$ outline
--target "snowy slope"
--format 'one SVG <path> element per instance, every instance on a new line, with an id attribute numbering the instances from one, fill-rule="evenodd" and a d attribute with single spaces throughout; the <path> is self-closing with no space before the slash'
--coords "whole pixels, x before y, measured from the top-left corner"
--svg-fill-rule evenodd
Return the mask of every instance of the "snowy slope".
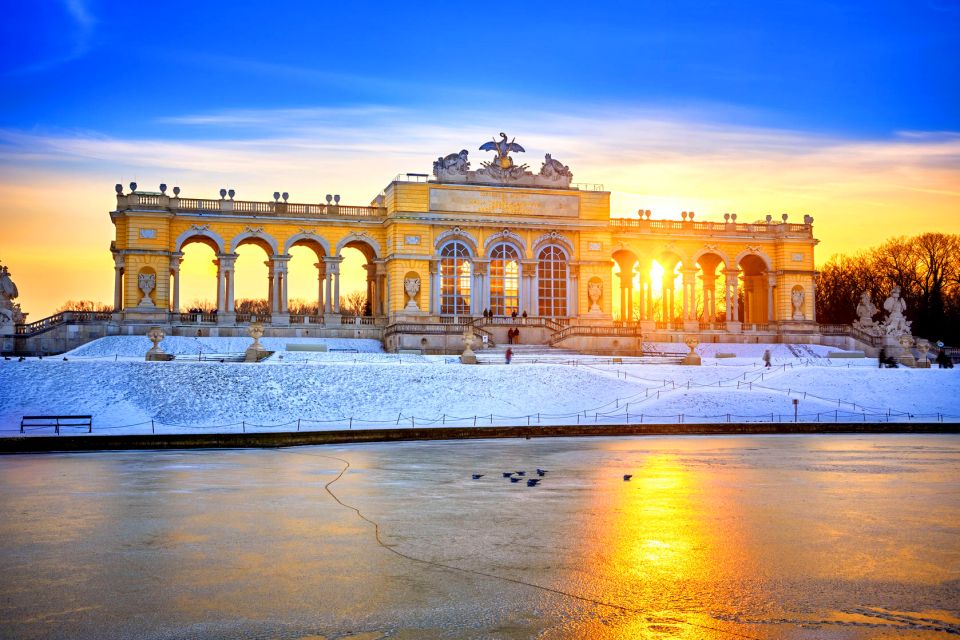
<path id="1" fill-rule="evenodd" d="M 163 433 L 178 430 L 228 431 L 300 424 L 301 428 L 319 429 L 446 424 L 561 424 L 654 421 L 790 420 L 795 398 L 801 420 L 916 419 L 960 419 L 960 370 L 877 369 L 873 359 L 831 360 L 821 356 L 831 350 L 822 346 L 798 351 L 800 358 L 786 345 L 702 345 L 739 356 L 733 359 L 715 359 L 704 353 L 704 366 L 652 365 L 567 365 L 551 364 L 463 366 L 450 356 L 401 356 L 383 353 L 377 341 L 264 339 L 278 353 L 261 364 L 190 362 L 147 363 L 141 360 L 150 343 L 141 337 L 112 337 L 95 341 L 62 357 L 0 362 L 0 434 L 15 435 L 23 414 L 94 414 L 95 432 L 144 432 L 154 428 Z M 168 351 L 190 354 L 208 349 L 217 352 L 241 351 L 250 342 L 248 338 L 168 338 L 163 344 Z M 359 353 L 284 352 L 287 342 L 325 342 L 332 348 L 358 349 Z M 759 358 L 767 347 L 773 351 L 775 368 L 764 369 Z"/>

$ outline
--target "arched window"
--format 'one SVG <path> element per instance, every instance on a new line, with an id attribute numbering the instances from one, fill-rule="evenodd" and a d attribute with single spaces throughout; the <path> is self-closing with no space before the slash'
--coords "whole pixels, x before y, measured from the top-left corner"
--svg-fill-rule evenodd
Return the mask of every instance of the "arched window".
<path id="1" fill-rule="evenodd" d="M 563 317 L 567 315 L 567 266 L 566 257 L 562 250 L 555 246 L 548 246 L 539 253 L 538 260 L 538 287 L 539 315 L 546 317 Z"/>
<path id="2" fill-rule="evenodd" d="M 515 311 L 519 312 L 519 256 L 517 250 L 511 245 L 502 243 L 495 246 L 491 252 L 490 273 L 490 310 L 496 315 L 506 316 Z"/>
<path id="3" fill-rule="evenodd" d="M 472 265 L 469 251 L 466 245 L 458 241 L 453 241 L 444 246 L 440 254 L 440 288 L 441 302 L 440 313 L 444 315 L 468 315 L 470 311 L 470 302 L 472 271 Z"/>

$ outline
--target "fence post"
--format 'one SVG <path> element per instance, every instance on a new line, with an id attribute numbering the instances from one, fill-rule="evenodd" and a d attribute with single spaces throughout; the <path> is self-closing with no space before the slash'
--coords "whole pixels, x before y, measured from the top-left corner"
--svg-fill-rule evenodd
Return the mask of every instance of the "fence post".
<path id="1" fill-rule="evenodd" d="M 242 421 L 242 430 L 245 434 L 245 421 Z"/>
<path id="2" fill-rule="evenodd" d="M 301 419 L 299 418 L 298 417 L 297 424 L 297 430 L 299 433 L 301 424 Z"/>
<path id="3" fill-rule="evenodd" d="M 151 419 L 151 433 L 154 434 L 155 434 L 155 430 L 154 421 L 155 420 Z"/>
<path id="4" fill-rule="evenodd" d="M 415 426 L 415 417 L 413 416 L 410 417 L 411 423 L 411 428 L 414 428 Z"/>
<path id="5" fill-rule="evenodd" d="M 348 429 L 352 430 L 352 416 L 349 418 Z"/>

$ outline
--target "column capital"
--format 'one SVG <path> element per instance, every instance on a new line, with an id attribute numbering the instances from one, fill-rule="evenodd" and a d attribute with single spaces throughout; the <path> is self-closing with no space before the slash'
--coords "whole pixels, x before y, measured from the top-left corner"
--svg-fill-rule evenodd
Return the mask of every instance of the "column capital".
<path id="1" fill-rule="evenodd" d="M 289 262 L 291 260 L 292 256 L 288 254 L 278 254 L 270 256 L 270 260 L 274 262 L 285 263 Z"/>

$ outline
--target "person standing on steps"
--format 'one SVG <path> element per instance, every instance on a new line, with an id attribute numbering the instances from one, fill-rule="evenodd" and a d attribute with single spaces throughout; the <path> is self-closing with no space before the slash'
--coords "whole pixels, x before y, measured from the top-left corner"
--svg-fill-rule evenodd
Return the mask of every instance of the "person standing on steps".
<path id="1" fill-rule="evenodd" d="M 508 348 L 505 353 L 505 360 L 508 365 L 511 363 L 512 355 L 513 355 L 512 348 L 508 347 Z"/>

